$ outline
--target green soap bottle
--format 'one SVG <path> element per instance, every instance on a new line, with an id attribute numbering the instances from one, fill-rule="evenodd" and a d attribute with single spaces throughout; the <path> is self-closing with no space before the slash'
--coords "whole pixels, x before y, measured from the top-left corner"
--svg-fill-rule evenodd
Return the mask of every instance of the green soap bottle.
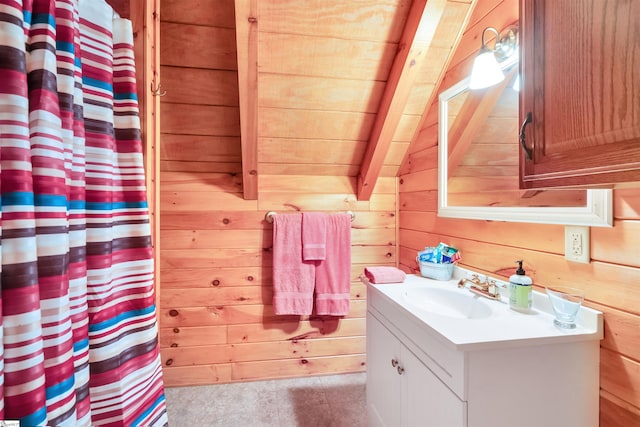
<path id="1" fill-rule="evenodd" d="M 532 279 L 528 276 L 522 266 L 523 261 L 521 260 L 514 261 L 519 264 L 519 266 L 515 274 L 510 277 L 509 282 L 509 304 L 511 309 L 522 311 L 527 311 L 531 308 L 532 302 Z"/>

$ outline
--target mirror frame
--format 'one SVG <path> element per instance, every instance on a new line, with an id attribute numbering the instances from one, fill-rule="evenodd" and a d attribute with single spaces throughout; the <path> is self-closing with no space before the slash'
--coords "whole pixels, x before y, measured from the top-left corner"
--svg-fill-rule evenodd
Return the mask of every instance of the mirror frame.
<path id="1" fill-rule="evenodd" d="M 519 222 L 608 227 L 612 227 L 612 216 L 613 204 L 612 189 L 587 189 L 586 207 L 514 207 L 462 206 L 449 206 L 447 194 L 448 188 L 448 101 L 468 89 L 469 77 L 442 92 L 439 96 L 438 141 L 438 216 L 454 218 Z M 504 63 L 503 68 L 509 66 Z"/>

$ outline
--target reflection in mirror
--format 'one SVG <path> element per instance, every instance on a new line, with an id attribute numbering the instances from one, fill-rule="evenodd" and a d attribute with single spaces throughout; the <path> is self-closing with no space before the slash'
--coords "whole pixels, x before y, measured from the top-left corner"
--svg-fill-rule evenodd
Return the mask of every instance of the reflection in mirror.
<path id="1" fill-rule="evenodd" d="M 440 94 L 439 139 L 439 216 L 526 222 L 535 222 L 603 226 L 611 226 L 611 190 L 519 190 L 518 93 L 513 87 L 518 73 L 517 63 L 506 67 L 504 80 L 498 84 L 483 90 L 475 91 L 468 90 L 468 78 Z"/>

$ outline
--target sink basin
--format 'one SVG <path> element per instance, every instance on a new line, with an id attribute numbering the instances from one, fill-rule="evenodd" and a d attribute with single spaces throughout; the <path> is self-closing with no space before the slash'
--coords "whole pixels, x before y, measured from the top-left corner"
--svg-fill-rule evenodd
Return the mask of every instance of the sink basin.
<path id="1" fill-rule="evenodd" d="M 480 319 L 490 317 L 493 313 L 491 306 L 482 297 L 475 295 L 468 291 L 460 290 L 443 289 L 427 287 L 413 287 L 408 289 L 404 292 L 403 296 L 407 304 L 419 310 L 429 314 L 435 314 L 452 318 L 465 319 Z"/>

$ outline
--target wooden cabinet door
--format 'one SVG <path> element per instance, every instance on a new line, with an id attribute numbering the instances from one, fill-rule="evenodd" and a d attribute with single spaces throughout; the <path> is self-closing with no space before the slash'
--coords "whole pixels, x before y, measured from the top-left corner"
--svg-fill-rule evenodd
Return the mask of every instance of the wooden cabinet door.
<path id="1" fill-rule="evenodd" d="M 366 325 L 367 331 L 367 385 L 366 390 L 368 425 L 372 427 L 392 427 L 401 425 L 401 385 L 402 377 L 398 372 L 401 345 L 397 338 L 371 314 L 367 313 Z"/>
<path id="2" fill-rule="evenodd" d="M 532 122 L 524 130 L 525 143 L 531 154 L 530 160 L 521 146 L 520 188 L 542 188 L 607 184 L 640 180 L 640 32 L 637 27 L 640 14 L 640 1 L 618 0 L 521 0 L 520 17 L 521 29 L 520 36 L 522 53 L 520 65 L 523 87 L 520 100 L 521 124 L 530 113 Z"/>

